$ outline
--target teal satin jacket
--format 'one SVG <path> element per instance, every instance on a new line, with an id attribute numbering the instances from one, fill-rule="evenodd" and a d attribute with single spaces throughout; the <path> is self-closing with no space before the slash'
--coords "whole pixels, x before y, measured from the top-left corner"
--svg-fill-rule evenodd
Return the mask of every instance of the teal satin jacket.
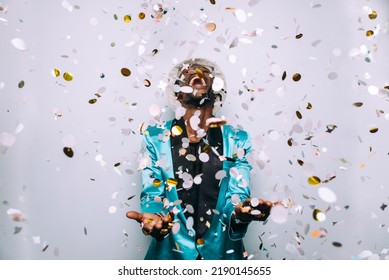
<path id="1" fill-rule="evenodd" d="M 231 217 L 237 202 L 245 200 L 250 197 L 250 171 L 252 167 L 248 162 L 246 157 L 251 151 L 251 144 L 247 132 L 226 125 L 222 126 L 223 144 L 223 157 L 235 160 L 223 160 L 223 167 L 226 176 L 221 179 L 219 195 L 210 226 L 204 234 L 201 240 L 196 240 L 194 230 L 186 228 L 186 219 L 183 208 L 180 204 L 175 202 L 179 200 L 177 191 L 175 187 L 167 184 L 167 180 L 174 177 L 170 137 L 170 132 L 172 121 L 168 121 L 164 127 L 148 127 L 143 135 L 141 167 L 142 173 L 141 211 L 151 213 L 168 212 L 175 207 L 175 223 L 179 223 L 179 230 L 166 236 L 162 241 L 152 240 L 145 259 L 158 259 L 173 260 L 178 259 L 195 260 L 199 254 L 205 259 L 244 259 L 244 251 L 243 238 L 247 229 L 248 224 L 241 224 L 237 227 L 231 227 Z M 246 155 L 237 157 L 236 153 L 238 149 L 244 149 Z M 155 187 L 155 179 L 159 179 L 162 184 Z"/>

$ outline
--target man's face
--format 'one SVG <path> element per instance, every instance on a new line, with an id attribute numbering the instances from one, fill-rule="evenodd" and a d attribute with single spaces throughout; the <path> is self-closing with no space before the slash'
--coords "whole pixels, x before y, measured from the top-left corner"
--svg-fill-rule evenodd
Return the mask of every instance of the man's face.
<path id="1" fill-rule="evenodd" d="M 183 105 L 192 105 L 198 107 L 204 106 L 214 102 L 214 97 L 211 89 L 213 80 L 210 69 L 201 65 L 196 64 L 192 64 L 183 70 L 180 76 L 179 84 L 181 88 L 185 87 L 189 87 L 194 90 L 190 93 L 181 91 L 178 96 L 178 100 L 179 99 Z"/>

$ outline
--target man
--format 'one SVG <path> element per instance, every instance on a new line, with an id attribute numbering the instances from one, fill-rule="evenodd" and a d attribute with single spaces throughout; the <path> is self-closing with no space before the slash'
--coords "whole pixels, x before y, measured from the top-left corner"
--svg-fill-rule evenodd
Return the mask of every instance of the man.
<path id="1" fill-rule="evenodd" d="M 213 117 L 213 113 L 222 105 L 226 95 L 224 75 L 215 63 L 205 59 L 190 59 L 176 65 L 169 74 L 167 92 L 170 102 L 176 110 L 176 118 L 162 127 L 148 127 L 143 136 L 143 153 L 141 207 L 142 214 L 131 210 L 126 217 L 139 221 L 144 235 L 151 235 L 153 239 L 145 258 L 150 259 L 243 259 L 247 256 L 242 240 L 251 221 L 265 221 L 269 215 L 272 202 L 250 197 L 250 174 L 251 166 L 246 159 L 251 150 L 250 140 L 247 133 L 225 124 L 224 120 Z"/>

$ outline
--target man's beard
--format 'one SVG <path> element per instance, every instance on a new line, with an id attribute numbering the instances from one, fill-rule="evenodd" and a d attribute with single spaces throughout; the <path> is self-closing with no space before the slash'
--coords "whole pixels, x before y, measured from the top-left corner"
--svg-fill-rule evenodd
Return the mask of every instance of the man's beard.
<path id="1" fill-rule="evenodd" d="M 215 101 L 215 97 L 214 93 L 212 89 L 209 89 L 207 93 L 200 96 L 193 95 L 193 93 L 181 93 L 178 95 L 178 99 L 182 102 L 182 104 L 188 105 L 196 107 L 200 107 L 213 106 L 213 105 Z"/>

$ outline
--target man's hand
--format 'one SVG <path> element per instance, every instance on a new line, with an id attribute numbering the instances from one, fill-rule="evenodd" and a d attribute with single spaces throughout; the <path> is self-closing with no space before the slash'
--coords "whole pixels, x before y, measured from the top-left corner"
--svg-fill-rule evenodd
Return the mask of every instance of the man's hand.
<path id="1" fill-rule="evenodd" d="M 270 210 L 273 204 L 273 203 L 269 201 L 256 198 L 250 198 L 239 204 L 235 208 L 235 218 L 241 223 L 248 223 L 252 221 L 265 221 L 270 214 Z"/>
<path id="2" fill-rule="evenodd" d="M 174 214 L 172 210 L 165 217 L 161 214 L 144 213 L 140 213 L 135 211 L 130 211 L 126 213 L 127 218 L 135 220 L 139 223 L 143 233 L 146 235 L 150 235 L 159 240 L 163 240 L 164 237 L 169 234 L 173 226 Z"/>

